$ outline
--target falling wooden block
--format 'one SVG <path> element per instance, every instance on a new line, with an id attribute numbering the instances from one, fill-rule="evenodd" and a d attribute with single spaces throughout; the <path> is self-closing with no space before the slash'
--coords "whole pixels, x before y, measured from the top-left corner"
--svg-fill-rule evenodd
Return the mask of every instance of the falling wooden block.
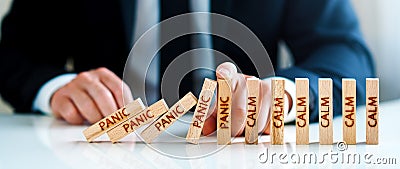
<path id="1" fill-rule="evenodd" d="M 271 123 L 272 123 L 271 128 L 271 144 L 284 144 L 284 105 L 285 85 L 285 81 L 280 79 L 272 79 L 272 84 L 271 82 L 272 88 L 271 90 L 272 94 Z"/>
<path id="2" fill-rule="evenodd" d="M 309 79 L 307 78 L 297 78 L 295 79 L 296 89 L 296 144 L 303 144 L 301 145 L 309 144 Z"/>
<path id="3" fill-rule="evenodd" d="M 152 123 L 144 130 L 142 131 L 141 135 L 144 140 L 146 143 L 150 143 L 158 136 L 169 127 L 183 115 L 193 107 L 197 102 L 197 98 L 190 92 L 187 94 L 169 109 L 167 113 L 163 114 L 162 116 Z"/>
<path id="4" fill-rule="evenodd" d="M 319 136 L 320 144 L 333 144 L 333 120 L 332 122 L 333 114 L 333 109 L 332 94 L 333 90 L 332 83 L 332 79 L 328 78 L 320 78 L 318 83 L 319 85 L 319 116 Z"/>
<path id="5" fill-rule="evenodd" d="M 144 109 L 145 109 L 145 107 L 141 99 L 139 98 L 120 109 L 111 114 L 94 124 L 83 131 L 83 133 L 86 138 L 88 142 L 92 142 L 93 140 L 106 132 L 110 130 L 118 124 L 123 122 L 129 118 L 135 115 Z"/>
<path id="6" fill-rule="evenodd" d="M 343 132 L 343 139 L 346 144 L 356 144 L 356 81 L 357 80 L 353 79 L 344 78 L 343 80 L 342 78 L 342 110 Z"/>
<path id="7" fill-rule="evenodd" d="M 134 116 L 133 116 L 129 118 L 124 122 L 107 132 L 107 134 L 111 141 L 112 142 L 114 143 L 131 133 L 137 129 L 151 122 L 156 118 L 165 113 L 169 109 L 167 105 L 164 100 L 165 99 L 162 99 L 155 103 L 150 106 Z"/>
<path id="8" fill-rule="evenodd" d="M 247 81 L 247 115 L 245 127 L 245 140 L 246 144 L 258 144 L 258 120 L 260 100 L 259 91 L 260 93 L 260 80 L 257 78 L 248 78 Z"/>
<path id="9" fill-rule="evenodd" d="M 379 120 L 379 79 L 377 78 L 367 78 L 366 81 L 366 144 L 372 144 L 374 145 L 379 144 L 379 132 L 378 128 Z"/>
<path id="10" fill-rule="evenodd" d="M 187 134 L 186 139 L 187 142 L 195 144 L 198 144 L 199 140 L 204 124 L 206 117 L 210 107 L 217 84 L 217 82 L 213 80 L 206 78 L 204 81 L 201 92 L 200 93 L 198 102 L 193 116 L 192 121 Z"/>
<path id="11" fill-rule="evenodd" d="M 218 82 L 217 103 L 217 144 L 222 145 L 231 144 L 231 107 L 232 97 L 230 85 L 230 81 L 228 80 L 218 79 L 217 82 Z"/>

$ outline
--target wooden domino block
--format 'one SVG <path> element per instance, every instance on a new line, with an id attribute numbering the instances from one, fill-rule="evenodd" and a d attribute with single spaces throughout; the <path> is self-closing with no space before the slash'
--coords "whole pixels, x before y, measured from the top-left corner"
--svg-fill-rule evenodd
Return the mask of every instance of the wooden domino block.
<path id="1" fill-rule="evenodd" d="M 295 79 L 296 89 L 296 144 L 303 144 L 301 145 L 309 144 L 309 79 L 307 78 L 297 78 Z"/>
<path id="2" fill-rule="evenodd" d="M 207 114 L 211 105 L 211 101 L 212 101 L 215 89 L 216 89 L 217 83 L 216 81 L 206 78 L 204 81 L 201 92 L 200 93 L 198 102 L 193 116 L 192 121 L 187 134 L 186 139 L 187 142 L 195 144 L 198 144 L 199 140 L 204 124 Z"/>
<path id="3" fill-rule="evenodd" d="M 377 78 L 367 78 L 366 81 L 366 144 L 372 144 L 374 145 L 379 144 L 379 132 L 378 128 L 379 120 L 379 79 Z"/>
<path id="4" fill-rule="evenodd" d="M 107 134 L 111 141 L 112 142 L 114 143 L 131 133 L 142 126 L 143 126 L 151 122 L 156 118 L 165 113 L 169 109 L 167 105 L 164 100 L 165 99 L 162 99 L 155 103 L 150 106 L 134 116 L 133 116 L 129 118 L 124 122 L 107 132 Z"/>
<path id="5" fill-rule="evenodd" d="M 357 80 L 353 79 L 344 78 L 343 80 L 342 78 L 342 110 L 343 132 L 343 139 L 346 143 L 347 144 L 356 144 L 356 81 Z"/>
<path id="6" fill-rule="evenodd" d="M 124 122 L 124 121 L 138 113 L 144 109 L 145 109 L 145 107 L 141 99 L 139 98 L 120 109 L 111 114 L 94 124 L 83 131 L 83 133 L 86 138 L 88 142 L 92 142 L 93 140 L 111 129 L 120 123 Z"/>
<path id="7" fill-rule="evenodd" d="M 146 143 L 150 143 L 164 131 L 169 127 L 183 115 L 193 107 L 197 102 L 197 98 L 190 92 L 187 94 L 169 109 L 167 113 L 164 114 L 158 119 L 149 125 L 146 129 L 142 131 L 141 135 L 144 140 Z"/>
<path id="8" fill-rule="evenodd" d="M 259 93 L 260 91 L 260 80 L 257 78 L 248 78 L 247 81 L 247 115 L 245 127 L 245 140 L 246 144 L 258 144 L 258 121 L 257 121 L 259 113 L 260 99 Z"/>
<path id="9" fill-rule="evenodd" d="M 231 144 L 231 107 L 232 97 L 230 85 L 230 81 L 226 80 L 218 79 L 217 82 L 218 82 L 217 103 L 217 144 L 222 145 Z"/>
<path id="10" fill-rule="evenodd" d="M 284 106 L 285 86 L 285 81 L 280 79 L 272 79 L 272 84 L 271 82 L 272 88 L 272 102 L 271 107 L 272 105 L 271 112 L 271 124 L 272 122 L 271 129 L 271 144 L 284 144 Z"/>
<path id="11" fill-rule="evenodd" d="M 333 120 L 332 122 L 333 116 L 333 112 L 332 91 L 333 93 L 332 79 L 328 78 L 320 78 L 319 81 L 319 93 L 319 136 L 320 144 L 326 145 L 331 144 L 333 144 Z"/>

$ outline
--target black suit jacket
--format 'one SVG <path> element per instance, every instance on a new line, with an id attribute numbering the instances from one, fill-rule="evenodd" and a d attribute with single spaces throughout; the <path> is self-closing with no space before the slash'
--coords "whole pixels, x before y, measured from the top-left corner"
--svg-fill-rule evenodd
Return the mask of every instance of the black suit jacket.
<path id="1" fill-rule="evenodd" d="M 67 72 L 64 68 L 67 58 L 74 58 L 75 73 L 103 66 L 110 69 L 121 76 L 130 48 L 130 43 L 134 27 L 135 1 L 131 0 L 63 0 L 59 1 L 43 0 L 39 1 L 23 0 L 14 0 L 10 11 L 3 21 L 2 32 L 2 39 L 0 45 L 0 75 L 3 79 L 0 88 L 1 95 L 14 106 L 17 112 L 31 112 L 32 101 L 40 87 L 46 82 L 56 76 Z M 360 33 L 356 17 L 348 0 L 309 0 L 305 1 L 293 0 L 256 0 L 232 1 L 212 1 L 211 12 L 227 15 L 241 22 L 251 29 L 262 42 L 269 54 L 272 62 L 276 65 L 277 61 L 277 43 L 284 40 L 294 57 L 295 65 L 287 69 L 276 69 L 276 75 L 293 79 L 297 77 L 308 77 L 310 81 L 310 88 L 313 105 L 317 105 L 317 78 L 322 77 L 329 77 L 334 79 L 334 98 L 335 114 L 340 114 L 341 94 L 341 77 L 351 77 L 357 79 L 357 94 L 359 103 L 363 102 L 365 94 L 365 78 L 374 76 L 373 63 L 371 56 Z M 245 74 L 256 74 L 245 54 L 233 44 L 220 38 L 214 38 L 214 48 L 233 58 Z M 189 36 L 185 36 L 176 39 L 161 50 L 163 68 L 176 56 L 190 49 Z M 188 1 L 165 1 L 161 2 L 161 18 L 164 19 L 188 12 Z M 317 120 L 318 114 L 316 108 L 311 108 L 311 120 Z"/>

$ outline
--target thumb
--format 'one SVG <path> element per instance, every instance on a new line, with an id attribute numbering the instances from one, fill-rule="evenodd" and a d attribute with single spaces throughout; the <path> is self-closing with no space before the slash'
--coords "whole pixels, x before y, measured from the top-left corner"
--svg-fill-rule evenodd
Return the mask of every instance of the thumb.
<path id="1" fill-rule="evenodd" d="M 219 79 L 231 79 L 235 74 L 236 72 L 237 74 L 237 69 L 235 65 L 233 63 L 229 62 L 225 62 L 221 64 L 217 67 L 216 72 L 216 77 Z"/>

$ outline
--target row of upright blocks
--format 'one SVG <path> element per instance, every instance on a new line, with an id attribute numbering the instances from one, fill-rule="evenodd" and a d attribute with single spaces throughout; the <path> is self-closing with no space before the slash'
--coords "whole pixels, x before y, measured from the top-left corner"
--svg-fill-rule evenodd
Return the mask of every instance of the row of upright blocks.
<path id="1" fill-rule="evenodd" d="M 196 106 L 190 126 L 186 137 L 186 141 L 198 145 L 204 123 L 210 108 L 212 99 L 216 88 L 217 88 L 217 143 L 223 145 L 231 143 L 231 126 L 232 96 L 230 80 L 219 79 L 215 81 L 206 78 L 199 96 L 199 100 L 190 92 L 170 108 L 168 106 L 163 99 L 146 108 L 140 98 L 125 106 L 84 130 L 83 132 L 88 142 L 92 142 L 96 138 L 106 132 L 113 144 L 146 124 L 151 123 L 147 128 L 142 131 L 141 136 L 145 142 L 150 143 L 157 137 L 194 106 Z M 319 139 L 319 144 L 333 144 L 333 121 L 332 80 L 328 78 L 320 78 L 318 83 Z M 346 78 L 342 80 L 342 96 L 343 140 L 348 144 L 356 144 L 356 80 Z M 270 124 L 271 144 L 284 144 L 284 123 L 285 81 L 280 79 L 273 79 L 271 85 L 271 92 L 272 97 L 270 117 Z M 292 105 L 296 110 L 296 144 L 309 144 L 309 82 L 307 78 L 296 78 L 296 92 L 295 101 L 296 105 Z M 267 112 L 259 112 L 260 108 L 260 80 L 257 78 L 247 78 L 247 114 L 245 124 L 245 140 L 246 144 L 258 144 L 258 117 L 260 113 L 269 113 Z M 378 124 L 379 102 L 379 80 L 376 78 L 366 78 L 366 144 L 378 144 Z"/>

